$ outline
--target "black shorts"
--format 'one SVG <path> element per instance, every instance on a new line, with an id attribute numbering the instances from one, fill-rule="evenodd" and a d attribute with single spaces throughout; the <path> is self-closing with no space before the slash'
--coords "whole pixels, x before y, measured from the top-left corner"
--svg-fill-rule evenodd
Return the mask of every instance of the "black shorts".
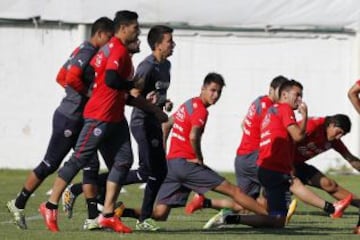
<path id="1" fill-rule="evenodd" d="M 310 183 L 312 177 L 321 172 L 315 167 L 306 163 L 300 163 L 302 164 L 298 164 L 294 165 L 295 171 L 295 176 L 299 178 L 303 184 L 307 184 L 311 185 Z"/>
<path id="2" fill-rule="evenodd" d="M 259 167 L 258 170 L 258 175 L 260 182 L 264 188 L 267 200 L 268 206 L 268 211 L 270 216 L 287 216 L 288 207 L 291 199 L 291 194 L 289 189 L 292 181 L 290 174 L 286 174 L 281 172 L 274 171 Z"/>

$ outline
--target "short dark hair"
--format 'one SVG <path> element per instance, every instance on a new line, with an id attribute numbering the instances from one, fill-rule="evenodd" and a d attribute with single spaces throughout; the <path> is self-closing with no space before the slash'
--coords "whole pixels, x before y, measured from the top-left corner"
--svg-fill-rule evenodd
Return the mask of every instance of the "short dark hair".
<path id="1" fill-rule="evenodd" d="M 114 28 L 116 32 L 120 27 L 122 25 L 128 25 L 132 23 L 132 22 L 137 20 L 138 19 L 138 15 L 136 12 L 125 10 L 120 11 L 116 12 L 114 20 Z"/>
<path id="2" fill-rule="evenodd" d="M 303 89 L 303 87 L 301 83 L 295 80 L 291 79 L 291 80 L 283 82 L 280 87 L 279 90 L 279 96 L 281 96 L 282 92 L 287 91 L 288 91 L 293 87 L 299 87 L 302 91 Z"/>
<path id="3" fill-rule="evenodd" d="M 155 45 L 162 42 L 164 34 L 173 32 L 173 29 L 167 26 L 163 25 L 155 25 L 157 26 L 153 26 L 149 31 L 147 38 L 148 43 L 151 49 L 151 50 L 155 50 Z"/>
<path id="4" fill-rule="evenodd" d="M 332 123 L 337 127 L 341 128 L 345 133 L 345 134 L 350 132 L 351 130 L 351 121 L 349 117 L 347 115 L 343 114 L 338 114 L 331 116 L 327 116 L 325 119 L 325 126 L 327 127 Z"/>
<path id="5" fill-rule="evenodd" d="M 208 73 L 205 78 L 203 82 L 203 84 L 204 86 L 214 82 L 215 83 L 219 84 L 222 88 L 223 87 L 225 86 L 225 82 L 223 77 L 220 74 L 213 72 L 209 73 Z"/>
<path id="6" fill-rule="evenodd" d="M 113 32 L 114 30 L 114 22 L 110 19 L 106 17 L 101 17 L 94 22 L 91 27 L 91 36 L 94 36 L 98 31 L 107 32 Z"/>
<path id="7" fill-rule="evenodd" d="M 281 75 L 280 75 L 276 77 L 271 81 L 270 86 L 271 87 L 274 89 L 276 89 L 281 86 L 284 82 L 289 81 L 289 79 Z"/>

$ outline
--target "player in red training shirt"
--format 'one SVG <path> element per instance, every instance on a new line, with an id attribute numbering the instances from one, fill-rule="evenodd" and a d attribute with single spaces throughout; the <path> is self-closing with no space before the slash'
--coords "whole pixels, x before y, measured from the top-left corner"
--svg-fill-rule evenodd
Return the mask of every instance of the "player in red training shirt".
<path id="1" fill-rule="evenodd" d="M 119 218 L 114 216 L 114 206 L 122 185 L 132 164 L 133 160 L 128 124 L 124 114 L 124 105 L 129 92 L 134 86 L 133 82 L 128 80 L 132 71 L 132 64 L 130 56 L 126 46 L 137 39 L 140 33 L 137 13 L 124 10 L 116 13 L 114 21 L 115 29 L 115 35 L 106 45 L 101 48 L 91 61 L 91 64 L 95 71 L 95 81 L 92 95 L 85 107 L 84 114 L 85 122 L 75 147 L 74 152 L 71 157 L 59 171 L 58 177 L 54 180 L 53 191 L 47 202 L 40 205 L 40 212 L 44 219 L 45 224 L 49 230 L 55 232 L 59 231 L 57 223 L 57 209 L 61 194 L 77 173 L 81 169 L 87 164 L 91 164 L 93 160 L 92 156 L 99 150 L 104 158 L 107 166 L 110 170 L 107 181 L 106 192 L 103 213 L 99 217 L 98 222 L 102 228 L 110 228 L 116 232 L 129 233 L 133 231 L 121 222 Z M 164 113 L 155 108 L 144 100 L 136 106 L 146 106 L 159 116 L 166 121 L 168 117 L 163 117 Z M 96 196 L 96 185 L 94 185 L 94 199 Z M 94 174 L 93 179 L 95 183 L 98 176 Z M 95 204 L 93 211 L 97 211 Z M 135 99 L 130 98 L 131 102 Z M 99 163 L 93 162 L 94 165 Z"/>
<path id="2" fill-rule="evenodd" d="M 216 103 L 221 95 L 222 89 L 225 84 L 222 76 L 216 73 L 210 73 L 205 77 L 201 91 L 200 96 L 190 99 L 181 105 L 165 125 L 164 130 L 164 142 L 165 144 L 172 128 L 170 139 L 170 148 L 167 156 L 168 166 L 168 174 L 161 187 L 158 194 L 158 199 L 153 214 L 153 218 L 165 221 L 173 207 L 185 206 L 188 197 L 191 191 L 194 191 L 201 194 L 211 190 L 230 196 L 235 201 L 258 214 L 265 216 L 268 212 L 254 200 L 242 192 L 239 188 L 232 184 L 205 165 L 201 148 L 201 137 L 205 128 L 208 116 L 207 108 Z"/>
<path id="3" fill-rule="evenodd" d="M 41 162 L 29 175 L 24 184 L 23 188 L 16 198 L 7 203 L 8 210 L 13 214 L 14 222 L 20 229 L 27 229 L 24 211 L 27 202 L 32 194 L 50 174 L 56 171 L 65 157 L 75 145 L 83 124 L 83 119 L 82 114 L 86 103 L 88 99 L 88 93 L 92 87 L 93 77 L 90 72 L 87 71 L 90 60 L 96 53 L 98 49 L 108 42 L 113 34 L 113 21 L 105 17 L 96 20 L 92 25 L 90 39 L 85 41 L 78 47 L 73 52 L 67 61 L 61 68 L 56 79 L 59 84 L 65 88 L 65 96 L 53 115 L 53 127 L 51 137 L 44 158 Z M 84 182 L 86 183 L 87 176 L 90 171 L 84 171 Z"/>
<path id="4" fill-rule="evenodd" d="M 306 131 L 306 138 L 302 141 L 296 144 L 296 147 L 294 161 L 295 175 L 305 184 L 324 190 L 334 198 L 339 200 L 347 198 L 352 194 L 353 200 L 351 202 L 352 206 L 360 207 L 360 199 L 353 194 L 336 183 L 334 180 L 327 177 L 315 167 L 305 162 L 321 153 L 331 149 L 333 149 L 342 155 L 356 170 L 360 170 L 360 159 L 353 155 L 347 148 L 341 140 L 341 137 L 351 131 L 351 122 L 348 116 L 343 114 L 335 114 L 337 115 L 315 118 L 316 117 L 310 118 L 308 120 Z M 332 218 L 338 218 L 342 216 L 342 212 L 332 214 Z"/>
<path id="5" fill-rule="evenodd" d="M 259 157 L 257 161 L 258 168 L 258 176 L 261 184 L 264 188 L 267 198 L 269 215 L 274 217 L 274 227 L 283 227 L 285 223 L 290 197 L 291 171 L 292 169 L 294 149 L 294 142 L 299 142 L 305 137 L 305 133 L 307 121 L 307 107 L 302 101 L 302 85 L 294 80 L 283 83 L 279 90 L 280 100 L 269 109 L 261 124 L 261 138 L 259 152 Z M 298 125 L 295 118 L 294 110 L 298 109 L 302 117 L 303 121 Z"/>

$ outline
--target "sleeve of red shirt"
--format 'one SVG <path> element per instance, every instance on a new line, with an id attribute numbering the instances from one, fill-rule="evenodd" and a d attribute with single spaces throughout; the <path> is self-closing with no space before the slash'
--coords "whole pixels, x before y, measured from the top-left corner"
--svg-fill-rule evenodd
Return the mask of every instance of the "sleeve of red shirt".
<path id="1" fill-rule="evenodd" d="M 117 48 L 112 51 L 107 61 L 107 64 L 105 70 L 115 70 L 119 72 L 120 75 L 120 72 L 118 71 L 124 67 L 125 59 L 127 52 L 122 48 Z"/>
<path id="2" fill-rule="evenodd" d="M 349 152 L 349 151 L 345 145 L 341 140 L 335 140 L 332 144 L 334 150 L 341 154 L 343 154 Z"/>
<path id="3" fill-rule="evenodd" d="M 87 89 L 85 89 L 85 85 L 83 81 L 83 74 L 84 70 L 89 63 L 93 54 L 90 50 L 86 48 L 82 48 L 71 60 L 68 71 L 66 75 L 66 84 L 70 86 L 75 90 L 80 93 L 86 93 Z"/>
<path id="4" fill-rule="evenodd" d="M 289 126 L 293 124 L 297 124 L 296 121 L 295 115 L 293 110 L 292 110 L 290 106 L 286 107 L 283 107 L 281 110 L 282 121 L 283 125 L 287 128 Z"/>
<path id="5" fill-rule="evenodd" d="M 202 109 L 197 109 L 199 110 L 195 110 L 191 118 L 191 122 L 192 126 L 204 127 L 206 123 L 208 115 L 208 112 L 206 110 Z"/>
<path id="6" fill-rule="evenodd" d="M 70 86 L 75 90 L 80 93 L 86 93 L 84 84 L 82 80 L 83 70 L 77 66 L 73 65 L 72 65 L 68 71 L 66 75 L 66 84 Z"/>
<path id="7" fill-rule="evenodd" d="M 57 83 L 63 87 L 67 86 L 66 85 L 66 77 L 67 71 L 63 65 L 59 71 L 56 78 Z"/>

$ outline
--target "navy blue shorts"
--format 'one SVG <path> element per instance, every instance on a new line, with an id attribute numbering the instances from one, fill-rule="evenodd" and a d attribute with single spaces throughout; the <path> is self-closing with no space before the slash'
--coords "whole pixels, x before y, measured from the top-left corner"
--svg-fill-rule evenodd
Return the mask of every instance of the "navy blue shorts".
<path id="1" fill-rule="evenodd" d="M 213 170 L 206 166 L 190 162 L 184 159 L 176 159 L 168 160 L 168 173 L 166 178 L 161 186 L 160 190 L 159 190 L 157 203 L 172 206 L 185 206 L 186 202 L 191 191 L 203 194 L 215 188 L 221 184 L 225 179 Z"/>
<path id="2" fill-rule="evenodd" d="M 266 169 L 259 167 L 258 170 L 258 175 L 260 182 L 264 188 L 267 200 L 268 206 L 268 211 L 270 216 L 286 216 L 287 214 L 289 204 L 291 200 L 291 194 L 289 188 L 292 181 L 292 177 L 288 174 L 283 173 Z"/>
<path id="3" fill-rule="evenodd" d="M 299 178 L 303 184 L 307 184 L 311 185 L 311 178 L 317 174 L 321 172 L 315 167 L 306 163 L 300 163 L 302 164 L 298 164 L 294 165 L 295 171 L 295 176 Z"/>
<path id="4" fill-rule="evenodd" d="M 259 197 L 261 188 L 261 185 L 259 181 L 257 173 L 258 169 L 256 163 L 256 161 L 258 157 L 258 151 L 257 151 L 252 152 L 252 153 L 244 155 L 237 155 L 235 159 L 235 170 L 237 182 L 238 187 L 245 193 L 255 199 Z"/>

